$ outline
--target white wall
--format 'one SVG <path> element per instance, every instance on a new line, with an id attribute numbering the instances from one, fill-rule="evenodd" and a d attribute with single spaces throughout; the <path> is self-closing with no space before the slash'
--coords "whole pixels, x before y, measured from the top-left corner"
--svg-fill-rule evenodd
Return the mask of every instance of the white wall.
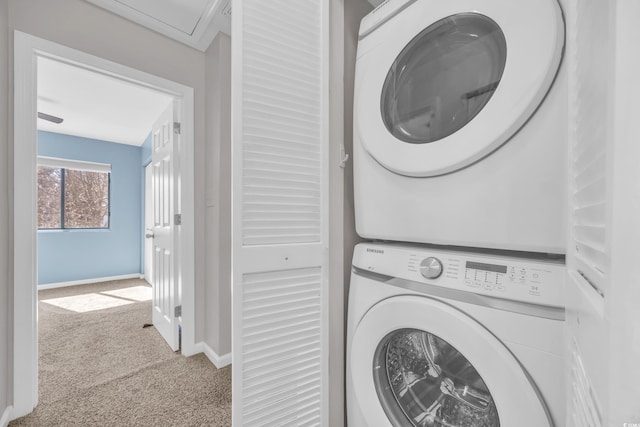
<path id="1" fill-rule="evenodd" d="M 205 318 L 204 341 L 219 356 L 223 356 L 231 352 L 231 128 L 231 38 L 221 32 L 214 40 L 205 54 L 206 86 L 206 109 L 207 113 L 206 128 L 205 192 L 206 212 L 205 226 L 206 244 L 205 256 L 206 260 L 205 287 Z"/>
<path id="2" fill-rule="evenodd" d="M 8 74 L 8 30 L 7 25 L 8 9 L 6 1 L 0 1 L 0 145 L 0 417 L 1 419 L 9 403 L 8 395 L 9 381 L 9 365 L 10 361 L 9 348 L 9 319 L 13 312 L 9 302 L 12 298 L 11 282 L 9 278 L 8 268 L 9 246 L 9 222 L 8 183 L 10 169 L 8 159 L 8 101 L 9 97 Z"/>

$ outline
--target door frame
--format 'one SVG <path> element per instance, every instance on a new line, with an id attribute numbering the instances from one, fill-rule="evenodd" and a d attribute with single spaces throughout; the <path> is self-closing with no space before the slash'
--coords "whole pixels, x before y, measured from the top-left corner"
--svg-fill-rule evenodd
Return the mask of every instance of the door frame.
<path id="1" fill-rule="evenodd" d="M 180 148 L 182 229 L 179 243 L 182 316 L 182 354 L 186 356 L 197 353 L 195 336 L 194 195 L 194 92 L 193 88 L 65 46 L 15 30 L 14 35 L 14 154 L 13 175 L 14 179 L 13 260 L 14 277 L 13 282 L 13 406 L 12 419 L 31 413 L 38 401 L 37 230 L 36 158 L 37 154 L 37 57 L 45 57 L 97 72 L 173 96 L 179 106 L 178 110 L 181 121 L 181 144 Z"/>

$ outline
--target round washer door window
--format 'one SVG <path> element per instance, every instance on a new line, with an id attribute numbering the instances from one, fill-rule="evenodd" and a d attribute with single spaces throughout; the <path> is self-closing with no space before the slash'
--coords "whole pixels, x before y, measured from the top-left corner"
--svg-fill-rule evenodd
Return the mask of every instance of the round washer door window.
<path id="1" fill-rule="evenodd" d="M 354 331 L 348 351 L 348 379 L 353 387 L 348 398 L 364 419 L 365 425 L 382 427 L 503 426 L 548 427 L 553 425 L 535 386 L 511 352 L 490 332 L 469 315 L 442 301 L 423 296 L 401 295 L 383 300 L 371 307 L 361 319 Z"/>
<path id="2" fill-rule="evenodd" d="M 470 362 L 456 349 L 449 343 L 433 334 L 421 330 L 406 328 L 391 332 L 379 344 L 374 356 L 373 371 L 378 396 L 388 417 L 400 426 L 456 426 L 499 427 L 500 423 L 497 410 L 491 394 L 484 381 Z"/>
<path id="3" fill-rule="evenodd" d="M 389 71 L 382 90 L 381 105 L 383 120 L 389 132 L 401 141 L 416 144 L 429 143 L 447 137 L 463 127 L 480 112 L 492 96 L 502 78 L 507 56 L 507 45 L 503 32 L 495 22 L 486 16 L 475 13 L 464 13 L 441 19 L 418 34 L 400 53 Z"/>

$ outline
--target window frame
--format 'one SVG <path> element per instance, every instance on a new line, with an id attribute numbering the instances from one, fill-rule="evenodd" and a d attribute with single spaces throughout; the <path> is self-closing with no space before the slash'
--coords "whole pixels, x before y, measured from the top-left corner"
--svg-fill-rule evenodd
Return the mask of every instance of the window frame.
<path id="1" fill-rule="evenodd" d="M 111 164 L 91 162 L 68 159 L 43 156 L 37 156 L 37 168 L 44 167 L 61 170 L 60 185 L 60 227 L 50 228 L 42 228 L 38 225 L 37 231 L 58 231 L 62 230 L 66 231 L 81 230 L 111 230 L 111 174 L 112 168 Z M 66 170 L 71 170 L 98 173 L 107 173 L 107 223 L 105 227 L 65 227 L 65 188 Z"/>

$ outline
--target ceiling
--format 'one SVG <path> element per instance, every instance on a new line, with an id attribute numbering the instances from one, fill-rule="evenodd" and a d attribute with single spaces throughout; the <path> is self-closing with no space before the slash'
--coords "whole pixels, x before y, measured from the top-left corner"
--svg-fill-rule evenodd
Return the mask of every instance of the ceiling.
<path id="1" fill-rule="evenodd" d="M 38 111 L 50 115 L 62 118 L 64 122 L 57 124 L 41 119 L 37 120 L 39 130 L 47 131 L 125 144 L 140 146 L 149 134 L 154 123 L 172 100 L 171 96 L 93 71 L 45 58 L 38 57 Z"/>
<path id="2" fill-rule="evenodd" d="M 205 51 L 219 31 L 230 35 L 231 21 L 231 0 L 87 0 L 87 1 L 123 17 L 181 42 L 201 51 Z"/>

